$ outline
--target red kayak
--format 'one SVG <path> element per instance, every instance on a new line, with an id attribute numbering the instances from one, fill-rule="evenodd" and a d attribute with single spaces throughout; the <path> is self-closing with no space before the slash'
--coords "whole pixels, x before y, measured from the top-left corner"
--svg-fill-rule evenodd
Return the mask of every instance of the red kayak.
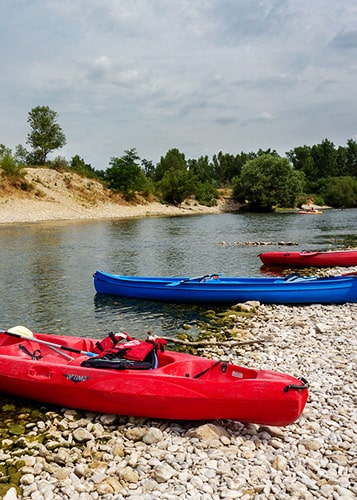
<path id="1" fill-rule="evenodd" d="M 276 266 L 307 267 L 342 267 L 357 266 L 357 250 L 340 251 L 314 252 L 310 251 L 294 252 L 285 252 L 281 251 L 271 252 L 266 252 L 259 254 L 260 259 L 265 265 Z"/>
<path id="2" fill-rule="evenodd" d="M 111 334 L 103 340 L 34 333 L 24 327 L 19 326 L 0 333 L 0 391 L 14 396 L 40 401 L 45 403 L 104 413 L 179 420 L 204 420 L 227 419 L 273 426 L 283 426 L 293 423 L 302 414 L 308 395 L 308 385 L 306 380 L 283 374 L 265 370 L 257 370 L 187 354 L 164 350 L 165 340 L 149 338 L 145 341 L 133 339 L 125 334 Z"/>
<path id="3" fill-rule="evenodd" d="M 318 210 L 314 210 L 312 209 L 310 210 L 301 210 L 297 212 L 300 214 L 307 215 L 322 214 L 323 212 Z"/>

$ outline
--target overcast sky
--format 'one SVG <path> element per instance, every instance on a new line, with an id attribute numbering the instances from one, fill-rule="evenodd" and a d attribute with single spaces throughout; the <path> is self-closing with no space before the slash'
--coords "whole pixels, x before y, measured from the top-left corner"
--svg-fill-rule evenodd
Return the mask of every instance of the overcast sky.
<path id="1" fill-rule="evenodd" d="M 345 146 L 349 138 L 357 139 L 357 0 L 7 0 L 0 0 L 0 61 L 0 142 L 11 148 L 26 143 L 29 127 L 27 121 L 29 111 L 36 106 L 48 106 L 58 113 L 58 121 L 67 137 L 67 145 L 52 156 L 63 155 L 69 160 L 76 153 L 95 168 L 106 169 L 111 157 L 120 157 L 128 149 L 135 148 L 140 158 L 157 162 L 170 148 L 178 148 L 188 159 L 222 152 L 234 154 L 271 148 L 283 155 L 295 146 L 319 144 L 326 137 L 335 144 Z"/>

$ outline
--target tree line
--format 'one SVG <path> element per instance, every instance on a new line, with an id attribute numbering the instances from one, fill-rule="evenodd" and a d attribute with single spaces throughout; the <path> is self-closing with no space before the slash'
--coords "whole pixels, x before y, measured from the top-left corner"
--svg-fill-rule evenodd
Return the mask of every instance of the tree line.
<path id="1" fill-rule="evenodd" d="M 121 157 L 111 157 L 105 170 L 95 169 L 79 155 L 75 155 L 69 160 L 59 155 L 53 160 L 49 160 L 48 155 L 63 147 L 67 141 L 64 132 L 58 122 L 58 114 L 47 106 L 37 106 L 30 111 L 27 119 L 30 129 L 27 138 L 30 151 L 20 144 L 13 151 L 0 143 L 0 163 L 2 176 L 9 178 L 18 178 L 24 175 L 26 166 L 47 166 L 51 168 L 73 171 L 81 175 L 101 180 L 111 191 L 123 193 L 127 200 L 134 200 L 138 192 L 148 198 L 152 196 L 171 204 L 179 204 L 188 197 L 195 197 L 200 204 L 215 205 L 219 196 L 219 190 L 231 188 L 234 199 L 242 203 L 251 210 L 268 211 L 276 209 L 300 206 L 309 199 L 313 199 L 315 204 L 336 207 L 357 207 L 357 142 L 349 138 L 345 147 L 335 145 L 327 139 L 313 146 L 298 146 L 287 152 L 285 157 L 280 156 L 275 150 L 259 150 L 255 152 L 232 154 L 219 152 L 210 159 L 207 155 L 194 159 L 186 159 L 185 155 L 176 148 L 170 149 L 155 165 L 151 160 L 141 159 L 135 148 L 125 150 Z"/>

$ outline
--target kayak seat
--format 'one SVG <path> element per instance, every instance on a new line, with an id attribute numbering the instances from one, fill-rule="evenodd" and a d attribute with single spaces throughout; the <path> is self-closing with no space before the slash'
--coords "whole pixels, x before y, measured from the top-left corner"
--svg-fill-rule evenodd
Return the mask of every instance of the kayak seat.
<path id="1" fill-rule="evenodd" d="M 94 368 L 104 369 L 125 370 L 148 370 L 154 368 L 153 363 L 148 361 L 138 361 L 123 359 L 125 358 L 112 359 L 96 357 L 92 357 L 87 359 L 81 363 L 81 367 Z"/>
<path id="2" fill-rule="evenodd" d="M 154 369 L 158 367 L 158 363 L 157 346 L 160 345 L 157 340 L 152 342 L 136 340 L 134 339 L 124 344 L 118 344 L 101 352 L 96 357 L 91 357 L 82 362 L 81 366 L 85 367 L 96 368 L 122 370 L 143 370 Z"/>
<path id="3" fill-rule="evenodd" d="M 161 371 L 166 374 L 170 375 L 181 376 L 191 377 L 191 376 L 193 372 L 192 363 L 186 362 L 175 362 L 167 365 L 163 367 Z"/>
<path id="4" fill-rule="evenodd" d="M 165 370 L 167 366 L 173 364 L 175 361 L 176 363 L 176 358 L 172 356 L 171 356 L 165 352 L 166 353 L 160 353 L 160 355 L 158 357 L 158 368 L 163 369 L 161 368 L 165 368 Z"/>
<path id="5" fill-rule="evenodd" d="M 156 351 L 152 345 L 150 350 L 141 357 L 131 356 L 127 354 L 128 349 L 118 348 L 113 348 L 103 352 L 97 356 L 88 358 L 81 363 L 81 366 L 86 367 L 107 369 L 124 370 L 128 369 L 135 370 L 145 370 L 157 368 L 158 364 L 158 360 Z"/>

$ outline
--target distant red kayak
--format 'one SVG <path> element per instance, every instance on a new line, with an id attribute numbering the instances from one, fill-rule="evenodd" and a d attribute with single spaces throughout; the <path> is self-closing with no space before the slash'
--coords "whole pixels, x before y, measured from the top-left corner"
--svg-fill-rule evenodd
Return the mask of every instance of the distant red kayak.
<path id="1" fill-rule="evenodd" d="M 324 212 L 317 210 L 301 210 L 297 213 L 302 214 L 312 215 L 315 214 L 321 214 Z"/>
<path id="2" fill-rule="evenodd" d="M 285 252 L 281 251 L 271 252 L 265 252 L 258 255 L 263 263 L 263 264 L 273 266 L 309 267 L 333 267 L 337 266 L 342 267 L 357 266 L 357 250 L 340 251 L 314 252 L 307 251 L 297 252 Z"/>

